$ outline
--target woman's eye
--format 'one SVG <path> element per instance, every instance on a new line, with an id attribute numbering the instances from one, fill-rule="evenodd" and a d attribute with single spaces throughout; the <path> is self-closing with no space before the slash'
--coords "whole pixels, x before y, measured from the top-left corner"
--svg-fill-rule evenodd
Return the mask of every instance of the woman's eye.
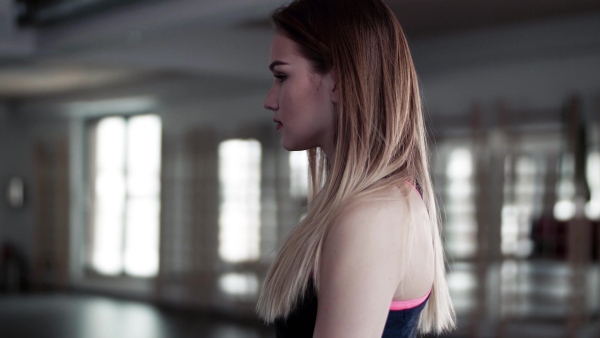
<path id="1" fill-rule="evenodd" d="M 286 78 L 286 76 L 281 74 L 275 74 L 274 77 L 278 79 L 278 82 L 283 82 Z"/>

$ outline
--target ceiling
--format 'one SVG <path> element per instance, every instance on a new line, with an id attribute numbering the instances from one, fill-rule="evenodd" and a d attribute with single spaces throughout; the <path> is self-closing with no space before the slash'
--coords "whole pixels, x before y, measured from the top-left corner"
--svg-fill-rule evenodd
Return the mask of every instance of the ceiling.
<path id="1" fill-rule="evenodd" d="M 475 0 L 455 0 L 451 1 L 431 0 L 384 0 L 396 14 L 406 31 L 416 36 L 420 36 L 458 30 L 473 29 L 493 25 L 587 12 L 600 10 L 600 2 L 596 0 L 489 0 L 485 1 Z M 191 1 L 171 0 L 20 0 L 21 8 L 17 12 L 17 24 L 21 26 L 47 27 L 53 25 L 66 25 L 78 20 L 86 20 L 96 16 L 106 15 L 107 13 L 135 7 L 159 7 L 168 3 L 176 3 L 178 8 L 188 8 L 191 15 L 198 7 Z M 203 1 L 209 6 L 202 6 L 203 11 L 209 7 L 216 8 L 218 3 L 226 3 L 224 12 L 232 13 L 243 8 L 243 13 L 235 20 L 244 25 L 269 26 L 268 15 L 260 15 L 256 20 L 252 20 L 252 12 L 266 14 L 259 7 L 270 9 L 280 5 L 283 1 L 247 1 L 251 6 L 242 5 L 239 1 L 224 0 Z"/>
<path id="2" fill-rule="evenodd" d="M 61 12 L 49 6 L 39 7 L 37 18 L 31 15 L 25 26 L 15 23 L 13 28 L 0 30 L 0 97 L 19 99 L 108 86 L 144 78 L 143 75 L 165 70 L 191 74 L 215 76 L 221 74 L 229 78 L 236 77 L 261 81 L 265 78 L 264 64 L 267 59 L 271 33 L 268 17 L 271 11 L 285 2 L 280 0 L 220 0 L 208 1 L 186 0 L 57 0 L 52 2 Z M 395 12 L 410 39 L 424 39 L 512 24 L 600 11 L 600 1 L 596 0 L 409 0 L 387 0 L 388 5 Z"/>
<path id="3" fill-rule="evenodd" d="M 478 0 L 388 0 L 387 3 L 394 12 L 409 36 L 420 37 L 451 33 L 461 31 L 478 29 L 512 23 L 524 22 L 596 11 L 600 11 L 600 1 L 594 0 L 490 0 L 483 1 Z"/>

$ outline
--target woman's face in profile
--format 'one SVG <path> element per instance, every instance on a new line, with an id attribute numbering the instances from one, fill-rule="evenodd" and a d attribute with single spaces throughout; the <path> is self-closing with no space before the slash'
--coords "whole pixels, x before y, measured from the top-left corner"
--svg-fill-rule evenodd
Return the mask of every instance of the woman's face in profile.
<path id="1" fill-rule="evenodd" d="M 336 99 L 335 84 L 330 72 L 322 75 L 313 71 L 310 61 L 301 54 L 296 43 L 281 33 L 276 33 L 272 43 L 270 57 L 270 68 L 275 78 L 264 103 L 264 107 L 274 112 L 273 118 L 277 129 L 281 134 L 281 143 L 284 148 L 290 151 L 321 147 L 327 154 L 327 149 L 333 149 L 334 107 L 334 103 Z"/>

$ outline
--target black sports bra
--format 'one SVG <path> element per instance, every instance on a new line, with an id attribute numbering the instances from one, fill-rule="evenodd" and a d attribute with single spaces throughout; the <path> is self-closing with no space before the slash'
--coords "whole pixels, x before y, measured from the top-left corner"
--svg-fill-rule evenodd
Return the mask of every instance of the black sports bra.
<path id="1" fill-rule="evenodd" d="M 296 308 L 289 314 L 287 318 L 278 318 L 275 322 L 276 338 L 312 338 L 315 326 L 318 306 L 318 300 L 315 288 L 311 279 L 307 290 L 303 298 L 298 304 Z M 424 300 L 413 307 L 398 310 L 390 309 L 385 325 L 382 338 L 411 338 L 416 337 L 419 318 L 420 313 L 425 306 L 429 297 L 429 293 Z"/>

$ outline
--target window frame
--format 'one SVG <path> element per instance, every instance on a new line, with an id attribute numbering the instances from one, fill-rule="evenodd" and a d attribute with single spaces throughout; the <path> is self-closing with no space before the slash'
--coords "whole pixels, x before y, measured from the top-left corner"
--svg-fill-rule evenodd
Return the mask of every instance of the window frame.
<path id="1" fill-rule="evenodd" d="M 83 119 L 83 147 L 84 153 L 82 157 L 83 189 L 84 206 L 83 225 L 83 246 L 80 252 L 83 256 L 82 263 L 83 278 L 105 281 L 124 280 L 153 280 L 159 277 L 160 273 L 160 248 L 161 242 L 160 234 L 162 226 L 162 196 L 163 192 L 162 185 L 163 154 L 164 120 L 162 115 L 153 111 L 142 111 L 131 113 L 122 113 L 106 114 Z M 159 153 L 160 160 L 159 171 L 159 190 L 158 199 L 159 203 L 158 218 L 158 268 L 155 276 L 139 276 L 128 274 L 124 268 L 117 274 L 104 274 L 100 272 L 93 267 L 92 259 L 94 242 L 95 193 L 94 182 L 96 175 L 95 170 L 97 127 L 100 121 L 109 118 L 124 118 L 126 126 L 132 118 L 137 117 L 151 115 L 158 117 L 161 122 L 160 134 L 161 138 Z M 125 192 L 125 206 L 129 199 L 128 189 L 126 187 Z M 121 248 L 121 254 L 124 255 L 125 245 L 124 242 Z M 126 212 L 124 212 L 123 218 L 123 222 L 126 222 Z M 123 226 L 120 231 L 125 232 L 125 226 Z M 127 168 L 123 177 L 127 177 Z M 127 148 L 127 142 L 123 145 Z"/>

